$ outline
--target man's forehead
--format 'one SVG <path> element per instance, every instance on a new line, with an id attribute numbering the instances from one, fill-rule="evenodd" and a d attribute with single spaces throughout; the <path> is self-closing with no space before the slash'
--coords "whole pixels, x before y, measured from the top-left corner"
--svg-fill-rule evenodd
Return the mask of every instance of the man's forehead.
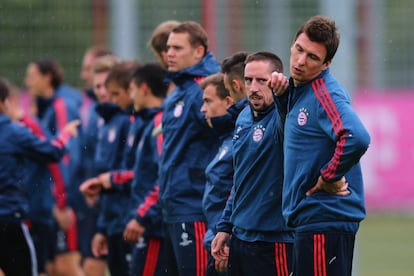
<path id="1" fill-rule="evenodd" d="M 177 42 L 181 44 L 185 43 L 189 41 L 188 36 L 189 38 L 189 34 L 185 32 L 181 33 L 170 33 L 170 34 L 167 41 L 167 45 L 172 42 L 177 43 Z"/>

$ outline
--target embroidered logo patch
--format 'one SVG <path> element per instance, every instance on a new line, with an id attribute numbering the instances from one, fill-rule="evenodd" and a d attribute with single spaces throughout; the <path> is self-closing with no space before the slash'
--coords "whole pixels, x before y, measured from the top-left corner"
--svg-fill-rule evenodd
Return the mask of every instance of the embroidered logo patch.
<path id="1" fill-rule="evenodd" d="M 178 101 L 180 102 L 177 102 L 173 113 L 176 118 L 180 117 L 182 115 L 183 111 L 184 103 L 183 101 Z"/>
<path id="2" fill-rule="evenodd" d="M 260 125 L 258 125 L 254 127 L 253 137 L 253 141 L 258 142 L 262 140 L 263 138 L 265 129 L 264 126 Z"/>
<path id="3" fill-rule="evenodd" d="M 300 126 L 302 126 L 306 124 L 308 119 L 309 113 L 306 109 L 307 108 L 302 108 L 298 111 L 300 111 L 297 118 L 297 121 Z"/>
<path id="4" fill-rule="evenodd" d="M 193 242 L 189 237 L 189 235 L 186 231 L 185 223 L 182 223 L 182 229 L 183 231 L 181 235 L 181 242 L 179 244 L 180 246 L 185 247 L 189 245 Z"/>
<path id="5" fill-rule="evenodd" d="M 134 134 L 129 134 L 127 142 L 128 146 L 128 147 L 132 147 L 133 146 L 134 138 L 135 137 Z"/>
<path id="6" fill-rule="evenodd" d="M 108 141 L 109 143 L 113 143 L 115 141 L 116 137 L 116 130 L 117 129 L 113 128 L 109 130 L 108 133 Z"/>

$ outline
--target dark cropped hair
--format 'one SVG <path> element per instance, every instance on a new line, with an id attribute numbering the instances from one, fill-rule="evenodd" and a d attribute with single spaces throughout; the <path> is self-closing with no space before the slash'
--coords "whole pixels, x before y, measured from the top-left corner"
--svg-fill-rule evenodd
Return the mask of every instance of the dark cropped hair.
<path id="1" fill-rule="evenodd" d="M 276 71 L 280 73 L 283 73 L 283 64 L 280 58 L 275 54 L 270 52 L 262 51 L 260 52 L 253 53 L 249 55 L 248 55 L 245 61 L 245 65 L 253 61 L 269 61 L 272 67 L 272 71 Z"/>
<path id="2" fill-rule="evenodd" d="M 146 83 L 151 90 L 152 94 L 156 97 L 161 98 L 165 98 L 167 93 L 168 88 L 168 84 L 164 82 L 164 79 L 167 73 L 167 72 L 160 64 L 154 63 L 148 63 L 139 67 L 133 72 L 131 80 L 138 86 L 144 83 Z"/>
<path id="3" fill-rule="evenodd" d="M 241 52 L 237 52 L 230 56 L 225 58 L 222 63 L 221 68 L 221 72 L 228 75 L 232 80 L 237 79 L 244 80 L 244 71 L 245 63 L 244 63 L 248 55 L 248 52 L 240 51 Z"/>
<path id="4" fill-rule="evenodd" d="M 0 101 L 3 102 L 9 97 L 10 93 L 8 86 L 5 80 L 0 78 Z"/>
<path id="5" fill-rule="evenodd" d="M 55 90 L 62 84 L 63 80 L 63 76 L 64 74 L 62 66 L 56 61 L 51 59 L 40 59 L 33 61 L 32 64 L 35 64 L 42 75 L 50 75 L 51 77 L 51 85 Z"/>
<path id="6" fill-rule="evenodd" d="M 188 33 L 189 35 L 189 41 L 192 47 L 195 48 L 201 45 L 204 49 L 204 54 L 205 56 L 208 50 L 208 36 L 206 32 L 200 24 L 194 21 L 185 21 L 180 24 L 174 28 L 173 28 L 171 32 L 174 33 Z"/>
<path id="7" fill-rule="evenodd" d="M 220 73 L 216 73 L 216 74 L 211 75 L 206 78 L 200 83 L 200 87 L 204 90 L 207 86 L 211 85 L 215 86 L 217 95 L 220 99 L 224 99 L 228 96 L 230 96 L 229 91 L 225 88 L 224 81 L 224 74 Z"/>
<path id="8" fill-rule="evenodd" d="M 308 36 L 310 40 L 314 42 L 321 43 L 325 46 L 327 53 L 325 58 L 324 63 L 332 60 L 339 46 L 340 41 L 340 37 L 334 20 L 324 16 L 315 16 L 311 18 L 300 27 L 296 34 L 295 41 L 300 34 L 304 33 Z"/>
<path id="9" fill-rule="evenodd" d="M 123 61 L 113 66 L 108 75 L 105 81 L 105 83 L 106 87 L 109 83 L 115 83 L 119 86 L 126 90 L 128 90 L 131 79 L 132 73 L 137 69 L 139 65 L 138 62 L 134 61 Z"/>

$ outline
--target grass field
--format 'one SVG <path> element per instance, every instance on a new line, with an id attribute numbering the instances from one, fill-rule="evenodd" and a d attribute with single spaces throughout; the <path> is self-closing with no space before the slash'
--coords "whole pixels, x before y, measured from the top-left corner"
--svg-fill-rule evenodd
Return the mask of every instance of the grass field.
<path id="1" fill-rule="evenodd" d="M 355 276 L 414 276 L 414 216 L 398 216 L 372 215 L 367 217 L 361 224 L 357 239 L 355 261 Z"/>

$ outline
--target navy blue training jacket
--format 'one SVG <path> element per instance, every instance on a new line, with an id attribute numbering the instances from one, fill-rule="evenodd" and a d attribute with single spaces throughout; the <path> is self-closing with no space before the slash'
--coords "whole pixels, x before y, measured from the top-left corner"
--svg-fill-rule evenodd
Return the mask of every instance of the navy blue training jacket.
<path id="1" fill-rule="evenodd" d="M 16 222 L 20 222 L 27 216 L 28 210 L 28 198 L 29 196 L 24 188 L 24 181 L 27 181 L 27 159 L 32 160 L 29 162 L 37 162 L 42 163 L 57 162 L 64 154 L 66 150 L 65 146 L 69 140 L 70 134 L 62 131 L 55 140 L 40 139 L 32 133 L 25 127 L 13 122 L 5 114 L 0 114 L 0 149 L 0 221 Z"/>
<path id="2" fill-rule="evenodd" d="M 126 142 L 128 132 L 131 122 L 128 114 L 123 111 L 116 105 L 112 103 L 106 103 L 104 104 L 99 104 L 95 107 L 97 112 L 104 122 L 100 128 L 98 134 L 98 140 L 96 145 L 94 162 L 95 166 L 95 176 L 99 174 L 120 168 L 122 160 L 122 155 Z M 119 202 L 126 202 L 125 195 L 109 190 L 103 190 L 100 196 L 100 207 L 98 220 L 97 224 L 98 232 L 109 235 L 122 233 L 124 226 L 123 220 L 119 219 Z"/>
<path id="3" fill-rule="evenodd" d="M 204 240 L 204 244 L 207 250 L 210 251 L 211 243 L 216 233 L 215 226 L 220 219 L 225 208 L 233 183 L 233 176 L 234 172 L 233 165 L 233 144 L 232 140 L 235 123 L 240 112 L 245 108 L 248 103 L 247 98 L 244 98 L 243 100 L 230 107 L 226 115 L 213 117 L 210 119 L 214 130 L 219 135 L 221 144 L 217 153 L 213 160 L 209 164 L 206 169 L 206 185 L 202 202 L 203 210 L 207 220 L 207 231 Z"/>
<path id="4" fill-rule="evenodd" d="M 134 173 L 135 177 L 132 183 L 131 204 L 131 208 L 128 220 L 135 218 L 140 224 L 146 228 L 144 236 L 149 237 L 162 237 L 162 216 L 159 201 L 159 186 L 157 182 L 158 174 L 159 155 L 161 155 L 163 138 L 162 134 L 154 135 L 153 130 L 159 126 L 161 122 L 162 114 L 160 108 L 154 109 L 153 118 L 147 125 L 139 142 L 136 154 L 136 162 L 134 166 Z"/>
<path id="5" fill-rule="evenodd" d="M 130 191 L 131 183 L 134 177 L 134 170 L 133 170 L 136 158 L 136 153 L 138 144 L 143 134 L 144 130 L 157 112 L 159 112 L 161 108 L 152 108 L 148 109 L 144 109 L 134 113 L 133 117 L 131 119 L 131 123 L 127 138 L 125 147 L 123 152 L 122 161 L 120 169 L 111 172 L 111 177 L 112 189 L 120 191 L 124 190 L 129 193 Z"/>
<path id="6" fill-rule="evenodd" d="M 52 135 L 55 135 L 59 131 L 69 122 L 76 119 L 80 119 L 78 110 L 79 106 L 79 102 L 78 99 L 70 99 L 68 94 L 74 94 L 74 91 L 68 91 L 61 86 L 56 91 L 52 98 L 49 99 L 37 98 L 38 110 L 38 118 L 43 127 Z M 76 194 L 79 194 L 78 186 L 79 180 L 77 179 L 78 175 L 78 170 L 81 160 L 81 150 L 80 146 L 82 133 L 82 129 L 79 127 L 79 134 L 77 138 L 72 138 L 67 146 L 68 147 L 68 151 L 62 159 L 59 164 L 65 182 L 68 204 L 73 207 L 76 206 Z"/>
<path id="7" fill-rule="evenodd" d="M 216 153 L 218 148 L 218 140 L 205 121 L 200 110 L 203 102 L 202 97 L 203 92 L 197 83 L 203 78 L 219 71 L 219 65 L 211 53 L 208 53 L 199 63 L 182 71 L 168 74 L 166 80 L 175 82 L 176 87 L 164 102 L 164 110 L 162 122 L 163 138 L 163 151 L 160 158 L 159 178 L 160 192 L 160 198 L 164 221 L 168 223 L 200 221 L 205 220 L 201 205 L 205 184 L 205 169 Z"/>
<path id="8" fill-rule="evenodd" d="M 255 118 L 249 105 L 240 114 L 236 123 L 233 139 L 234 172 L 234 189 L 221 219 L 217 226 L 217 231 L 231 232 L 240 239 L 249 242 L 259 241 L 268 242 L 293 242 L 293 234 L 292 229 L 288 228 L 282 214 L 283 157 L 283 125 L 280 115 L 275 106 L 271 105 L 268 109 L 262 112 Z"/>
<path id="9" fill-rule="evenodd" d="M 349 95 L 327 69 L 312 81 L 294 88 L 292 79 L 290 85 L 288 105 L 288 112 L 285 125 L 285 176 L 283 213 L 290 226 L 295 227 L 295 231 L 305 231 L 309 229 L 316 231 L 341 231 L 356 232 L 360 221 L 365 217 L 365 210 L 362 175 L 359 160 L 367 149 L 370 142 L 370 137 L 351 105 L 351 101 Z M 306 191 L 315 185 L 320 175 L 328 182 L 338 180 L 345 176 L 349 184 L 350 196 L 336 196 L 323 191 L 318 192 L 310 196 L 305 195 Z"/>

